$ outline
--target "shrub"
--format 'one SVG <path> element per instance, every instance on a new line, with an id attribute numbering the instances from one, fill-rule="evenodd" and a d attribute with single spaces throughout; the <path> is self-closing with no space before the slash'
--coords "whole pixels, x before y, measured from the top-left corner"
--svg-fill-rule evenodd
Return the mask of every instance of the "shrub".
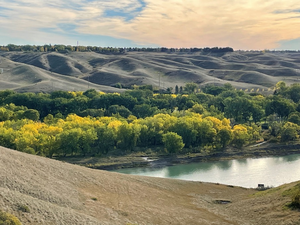
<path id="1" fill-rule="evenodd" d="M 35 154 L 35 150 L 34 149 L 30 147 L 27 147 L 23 150 L 22 151 L 29 154 L 33 154 L 34 155 Z"/>
<path id="2" fill-rule="evenodd" d="M 287 190 L 283 192 L 283 196 L 287 196 L 291 197 L 291 201 L 287 206 L 293 209 L 300 209 L 300 183 L 299 183 L 293 187 L 292 188 Z"/>
<path id="3" fill-rule="evenodd" d="M 298 209 L 300 209 L 300 190 L 298 190 L 292 197 L 292 202 L 290 203 L 290 207 Z"/>
<path id="4" fill-rule="evenodd" d="M 30 211 L 29 207 L 26 205 L 19 205 L 18 208 L 20 211 L 29 213 Z"/>
<path id="5" fill-rule="evenodd" d="M 7 213 L 0 211 L 0 225 L 21 225 L 21 223 L 18 218 L 8 213 Z"/>

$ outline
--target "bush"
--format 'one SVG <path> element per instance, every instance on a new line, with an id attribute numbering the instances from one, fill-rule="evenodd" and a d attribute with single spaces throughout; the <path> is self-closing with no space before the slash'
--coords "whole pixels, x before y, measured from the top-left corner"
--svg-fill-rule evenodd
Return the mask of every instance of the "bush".
<path id="1" fill-rule="evenodd" d="M 290 203 L 290 207 L 298 209 L 300 209 L 300 190 L 298 190 L 292 197 L 292 202 Z"/>
<path id="2" fill-rule="evenodd" d="M 7 213 L 0 211 L 0 225 L 21 225 L 21 223 L 18 218 L 8 213 Z"/>
<path id="3" fill-rule="evenodd" d="M 298 184 L 291 188 L 283 192 L 283 196 L 287 196 L 291 197 L 291 201 L 287 206 L 292 209 L 300 209 L 300 183 L 298 183 Z"/>
<path id="4" fill-rule="evenodd" d="M 19 205 L 18 209 L 23 212 L 25 212 L 29 213 L 30 211 L 29 207 L 26 205 Z"/>
<path id="5" fill-rule="evenodd" d="M 27 147 L 23 150 L 21 151 L 29 154 L 33 154 L 34 155 L 35 154 L 35 150 L 34 149 L 30 147 Z"/>

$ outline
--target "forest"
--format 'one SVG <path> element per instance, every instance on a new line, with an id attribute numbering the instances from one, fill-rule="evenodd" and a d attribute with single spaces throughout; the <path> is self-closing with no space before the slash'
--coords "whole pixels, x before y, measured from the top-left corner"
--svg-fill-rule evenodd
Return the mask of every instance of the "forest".
<path id="1" fill-rule="evenodd" d="M 196 52 L 211 53 L 219 53 L 234 52 L 233 48 L 228 47 L 222 48 L 217 47 L 209 48 L 210 47 L 202 48 L 169 48 L 163 47 L 153 48 L 149 47 L 145 48 L 131 47 L 125 48 L 109 47 L 87 46 L 82 46 L 60 45 L 53 45 L 49 44 L 41 45 L 19 45 L 9 44 L 5 46 L 0 46 L 0 51 L 16 51 L 39 52 L 78 52 L 95 52 L 105 54 L 109 53 L 112 54 L 123 54 L 127 52 L 169 52 L 169 53 L 173 52 L 192 53 Z"/>
<path id="2" fill-rule="evenodd" d="M 175 93 L 155 93 L 151 85 L 141 86 L 135 86 L 123 93 L 105 93 L 92 90 L 81 92 L 56 91 L 51 93 L 19 93 L 9 90 L 0 91 L 0 145 L 6 147 L 29 153 L 50 157 L 81 156 L 98 156 L 105 155 L 112 151 L 116 151 L 120 154 L 126 154 L 137 150 L 158 149 L 166 154 L 197 152 L 205 151 L 209 152 L 222 151 L 229 145 L 240 149 L 247 145 L 262 141 L 281 142 L 298 141 L 300 129 L 300 84 L 293 84 L 289 87 L 283 82 L 278 82 L 272 95 L 265 96 L 258 92 L 247 93 L 236 89 L 230 84 L 219 86 L 208 85 L 200 90 L 197 84 L 188 83 L 182 88 L 175 87 Z"/>

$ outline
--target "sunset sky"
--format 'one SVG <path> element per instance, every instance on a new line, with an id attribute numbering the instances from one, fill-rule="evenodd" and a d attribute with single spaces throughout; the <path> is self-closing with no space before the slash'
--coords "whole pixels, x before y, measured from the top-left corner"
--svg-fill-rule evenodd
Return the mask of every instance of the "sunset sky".
<path id="1" fill-rule="evenodd" d="M 253 49 L 287 49 L 300 50 L 300 0 L 166 0 L 63 0 L 0 0 L 0 45 L 15 44 L 64 44 L 76 45 L 77 41 L 82 45 L 122 47 L 213 47 L 232 47 L 236 50 L 241 49 L 246 50 Z"/>

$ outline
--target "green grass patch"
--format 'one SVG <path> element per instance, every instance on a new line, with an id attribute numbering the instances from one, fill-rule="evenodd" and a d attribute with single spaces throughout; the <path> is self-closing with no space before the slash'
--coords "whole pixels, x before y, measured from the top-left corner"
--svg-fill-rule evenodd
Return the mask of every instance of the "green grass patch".
<path id="1" fill-rule="evenodd" d="M 291 202 L 287 204 L 288 207 L 292 209 L 300 209 L 300 183 L 298 183 L 298 184 L 291 188 L 283 192 L 282 195 L 286 197 L 291 197 Z"/>
<path id="2" fill-rule="evenodd" d="M 268 186 L 266 190 L 262 190 L 257 192 L 254 194 L 252 195 L 256 197 L 263 196 L 270 194 L 273 194 L 280 191 L 285 188 L 284 184 L 283 186 L 281 186 L 274 188 L 269 188 Z"/>

